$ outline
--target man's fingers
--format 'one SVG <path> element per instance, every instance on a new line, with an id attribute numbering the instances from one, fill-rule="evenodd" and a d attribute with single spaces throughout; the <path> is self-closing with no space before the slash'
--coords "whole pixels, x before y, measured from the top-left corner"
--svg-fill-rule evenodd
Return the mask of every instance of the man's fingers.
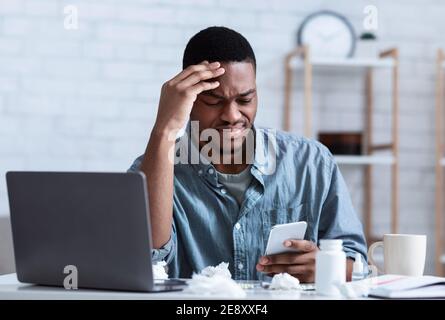
<path id="1" fill-rule="evenodd" d="M 295 264 L 305 264 L 310 265 L 315 264 L 316 257 L 316 253 L 312 251 L 310 252 L 309 252 L 301 254 L 297 254 L 294 261 L 295 261 Z"/>
<path id="2" fill-rule="evenodd" d="M 192 73 L 189 77 L 180 81 L 177 85 L 179 90 L 184 90 L 202 81 L 207 80 L 221 76 L 225 71 L 224 68 L 217 68 L 219 69 L 209 70 L 205 70 Z"/>
<path id="3" fill-rule="evenodd" d="M 204 91 L 211 90 L 212 90 L 218 87 L 221 84 L 217 81 L 207 82 L 202 81 L 204 82 L 200 82 L 197 84 L 188 89 L 189 91 L 190 89 L 190 93 L 196 96 L 202 92 Z"/>
<path id="4" fill-rule="evenodd" d="M 291 274 L 304 274 L 308 272 L 308 266 L 306 265 L 288 265 L 286 264 L 282 265 L 278 264 L 274 265 L 269 265 L 265 266 L 263 265 L 257 264 L 257 270 L 264 273 L 281 273 L 285 272 Z"/>
<path id="5" fill-rule="evenodd" d="M 317 248 L 316 244 L 310 241 L 306 240 L 299 240 L 289 239 L 284 242 L 284 246 L 295 249 L 302 252 L 310 252 L 316 250 Z"/>
<path id="6" fill-rule="evenodd" d="M 278 264 L 295 264 L 297 254 L 293 253 L 282 253 L 284 254 L 279 254 L 262 257 L 260 258 L 259 263 L 263 265 Z"/>
<path id="7" fill-rule="evenodd" d="M 172 83 L 170 84 L 175 84 L 181 81 L 186 78 L 191 74 L 198 71 L 205 70 L 209 69 L 209 64 L 204 61 L 196 65 L 192 65 L 188 67 L 183 70 L 168 82 Z"/>
<path id="8" fill-rule="evenodd" d="M 261 257 L 256 267 L 258 271 L 268 274 L 275 274 L 285 272 L 298 277 L 301 282 L 312 282 L 314 279 L 316 254 L 318 249 L 315 243 L 305 240 L 296 240 L 290 239 L 285 241 L 286 246 L 297 250 L 298 252 L 287 253 Z"/>
<path id="9" fill-rule="evenodd" d="M 315 253 L 312 251 L 308 252 L 302 253 L 288 253 L 265 256 L 260 258 L 259 263 L 263 265 L 282 264 L 304 264 L 315 263 Z"/>
<path id="10" fill-rule="evenodd" d="M 209 62 L 205 60 L 200 63 L 196 65 L 192 65 L 188 67 L 182 71 L 168 82 L 172 83 L 170 84 L 175 84 L 185 79 L 195 72 L 197 72 L 207 70 L 212 70 L 220 67 L 220 63 L 218 62 L 214 62 L 210 64 L 209 63 Z"/>

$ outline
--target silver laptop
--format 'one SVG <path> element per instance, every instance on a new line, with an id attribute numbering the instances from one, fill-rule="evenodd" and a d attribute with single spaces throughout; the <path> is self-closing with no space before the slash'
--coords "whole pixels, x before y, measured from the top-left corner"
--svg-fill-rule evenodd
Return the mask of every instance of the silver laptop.
<path id="1" fill-rule="evenodd" d="M 152 271 L 150 222 L 145 177 L 142 173 L 92 173 L 70 172 L 8 172 L 6 176 L 10 208 L 12 232 L 17 275 L 19 282 L 55 286 L 63 286 L 67 276 L 75 276 L 66 270 L 77 271 L 77 288 L 89 288 L 148 292 L 181 290 L 185 283 L 179 279 L 155 283 Z"/>

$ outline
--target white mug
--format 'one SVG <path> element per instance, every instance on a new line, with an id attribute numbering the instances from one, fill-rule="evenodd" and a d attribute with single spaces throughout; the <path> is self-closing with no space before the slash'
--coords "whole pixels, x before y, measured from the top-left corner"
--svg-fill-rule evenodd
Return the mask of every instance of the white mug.
<path id="1" fill-rule="evenodd" d="M 375 265 L 380 273 L 389 274 L 394 274 L 412 276 L 423 276 L 426 255 L 427 235 L 394 234 L 385 234 L 382 241 L 375 242 L 369 247 L 368 256 L 371 265 Z M 384 248 L 384 270 L 382 271 L 376 264 L 373 258 L 374 249 L 381 246 Z"/>

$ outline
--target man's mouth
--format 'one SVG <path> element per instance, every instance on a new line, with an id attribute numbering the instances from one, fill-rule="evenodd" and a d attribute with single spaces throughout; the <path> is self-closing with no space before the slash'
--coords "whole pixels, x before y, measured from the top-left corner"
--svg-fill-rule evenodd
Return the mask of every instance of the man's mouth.
<path id="1" fill-rule="evenodd" d="M 222 136 L 224 138 L 228 138 L 233 139 L 240 138 L 238 137 L 243 136 L 247 128 L 245 124 L 239 124 L 241 125 L 229 126 L 225 127 L 221 127 L 217 129 Z"/>

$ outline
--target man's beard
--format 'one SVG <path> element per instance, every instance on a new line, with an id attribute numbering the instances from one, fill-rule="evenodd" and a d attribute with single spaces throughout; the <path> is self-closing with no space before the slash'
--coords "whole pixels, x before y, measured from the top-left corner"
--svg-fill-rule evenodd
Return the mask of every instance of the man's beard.
<path id="1" fill-rule="evenodd" d="M 208 147 L 210 147 L 213 152 L 217 152 L 217 155 L 212 154 L 212 159 L 219 159 L 219 163 L 226 164 L 240 164 L 245 162 L 253 157 L 255 141 L 254 140 L 254 132 L 251 126 L 243 129 L 237 137 L 232 137 L 226 132 L 218 130 L 219 135 L 219 139 L 211 140 L 213 141 L 208 142 Z"/>

